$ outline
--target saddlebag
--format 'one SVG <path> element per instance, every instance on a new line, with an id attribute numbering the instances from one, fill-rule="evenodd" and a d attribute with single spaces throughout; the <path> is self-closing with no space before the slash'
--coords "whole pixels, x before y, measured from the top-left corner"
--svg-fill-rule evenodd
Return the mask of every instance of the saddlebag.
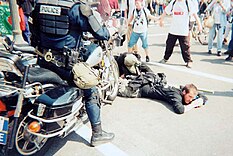
<path id="1" fill-rule="evenodd" d="M 82 93 L 81 90 L 75 87 L 61 86 L 52 89 L 46 92 L 37 98 L 35 102 L 36 107 L 34 110 L 33 114 L 41 118 L 49 120 L 59 118 L 65 116 L 66 116 L 72 113 L 73 106 L 74 102 L 78 100 L 82 97 Z"/>

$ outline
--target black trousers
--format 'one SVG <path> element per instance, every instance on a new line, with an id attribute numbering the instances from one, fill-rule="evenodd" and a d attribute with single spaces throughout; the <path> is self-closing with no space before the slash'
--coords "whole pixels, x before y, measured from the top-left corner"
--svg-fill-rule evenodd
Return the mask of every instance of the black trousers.
<path id="1" fill-rule="evenodd" d="M 184 36 L 174 35 L 169 33 L 166 41 L 166 48 L 165 52 L 164 59 L 167 60 L 169 59 L 173 52 L 174 47 L 177 40 L 178 39 L 180 45 L 182 57 L 183 57 L 184 62 L 192 62 L 190 52 L 190 46 L 189 37 L 191 36 Z"/>

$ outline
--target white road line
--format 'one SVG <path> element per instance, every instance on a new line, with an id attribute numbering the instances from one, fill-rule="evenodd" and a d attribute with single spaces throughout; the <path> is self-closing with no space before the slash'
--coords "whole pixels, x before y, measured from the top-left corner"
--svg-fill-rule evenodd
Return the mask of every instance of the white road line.
<path id="1" fill-rule="evenodd" d="M 95 147 L 96 149 L 104 155 L 107 156 L 128 156 L 127 154 L 114 145 L 110 143 L 105 143 L 107 144 L 103 144 Z M 83 127 L 77 129 L 75 132 L 88 142 L 90 143 L 91 136 L 91 132 L 92 133 L 90 128 L 85 125 L 81 126 Z"/>
<path id="2" fill-rule="evenodd" d="M 169 34 L 167 33 L 163 34 L 148 34 L 148 37 L 161 36 L 167 36 Z"/>
<path id="3" fill-rule="evenodd" d="M 195 75 L 204 77 L 217 80 L 230 83 L 233 83 L 233 79 L 232 78 L 228 78 L 212 74 L 205 73 L 203 72 L 197 71 L 190 69 L 185 69 L 170 65 L 163 64 L 155 62 L 147 62 L 147 64 L 150 64 L 159 66 L 171 69 L 178 71 L 179 71 Z"/>

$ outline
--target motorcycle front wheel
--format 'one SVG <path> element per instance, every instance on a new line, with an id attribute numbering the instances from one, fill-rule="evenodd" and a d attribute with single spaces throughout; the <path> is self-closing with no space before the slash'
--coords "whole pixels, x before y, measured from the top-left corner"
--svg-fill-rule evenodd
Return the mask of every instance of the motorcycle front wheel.
<path id="1" fill-rule="evenodd" d="M 40 137 L 30 134 L 27 130 L 27 128 L 31 120 L 30 119 L 27 115 L 23 120 L 19 121 L 19 125 L 16 133 L 15 140 L 15 144 L 13 149 L 9 151 L 10 156 L 11 155 L 16 155 L 14 154 L 21 155 L 30 155 L 39 156 L 43 155 L 48 151 L 50 143 L 51 145 L 53 141 L 53 138 L 46 138 Z"/>
<path id="2" fill-rule="evenodd" d="M 112 104 L 112 103 L 115 99 L 118 93 L 118 85 L 119 73 L 119 69 L 117 63 L 115 59 L 112 59 L 111 64 L 112 65 L 107 68 L 105 68 L 105 69 L 101 75 L 101 85 L 99 86 L 100 92 L 100 96 L 102 100 L 103 103 L 108 104 Z"/>
<path id="3" fill-rule="evenodd" d="M 109 82 L 111 83 L 111 85 L 109 89 L 110 89 L 110 93 L 108 97 L 108 100 L 114 101 L 118 93 L 119 83 L 118 85 L 119 74 L 119 70 L 118 65 L 115 59 L 113 59 L 112 62 L 112 67 L 111 65 L 112 70 L 110 70 L 109 77 L 113 80 Z"/>

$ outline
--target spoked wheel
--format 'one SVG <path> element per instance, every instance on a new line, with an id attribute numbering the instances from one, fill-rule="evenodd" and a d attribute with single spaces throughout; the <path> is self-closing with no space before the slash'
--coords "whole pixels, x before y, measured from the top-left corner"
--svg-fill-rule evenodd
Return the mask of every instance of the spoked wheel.
<path id="1" fill-rule="evenodd" d="M 111 104 L 115 99 L 117 95 L 118 91 L 118 85 L 119 71 L 117 63 L 115 60 L 113 58 L 111 66 L 105 70 L 102 74 L 102 83 L 100 87 L 100 92 L 102 97 L 101 98 L 105 104 L 106 103 Z"/>
<path id="2" fill-rule="evenodd" d="M 198 34 L 198 41 L 203 45 L 208 45 L 209 35 L 209 28 L 204 27 L 202 32 Z M 216 30 L 213 38 L 213 41 L 216 37 L 217 34 Z"/>
<path id="3" fill-rule="evenodd" d="M 41 137 L 36 136 L 31 134 L 27 131 L 27 128 L 29 124 L 31 121 L 27 115 L 20 123 L 17 130 L 15 138 L 15 151 L 20 154 L 23 155 L 44 155 L 44 154 L 49 148 L 47 144 L 52 142 L 52 140 L 47 138 Z"/>
<path id="4" fill-rule="evenodd" d="M 199 34 L 198 35 L 198 41 L 203 45 L 208 45 L 208 41 L 209 35 L 208 33 L 203 32 Z"/>
<path id="5" fill-rule="evenodd" d="M 196 41 L 198 35 L 197 30 L 197 26 L 198 25 L 194 24 L 192 30 L 191 29 L 192 39 L 193 37 Z"/>
<path id="6" fill-rule="evenodd" d="M 118 65 L 115 59 L 114 60 L 113 58 L 112 63 L 111 69 L 112 68 L 109 72 L 110 87 L 109 88 L 107 91 L 108 93 L 109 91 L 108 96 L 108 100 L 112 100 L 111 101 L 115 100 L 116 97 L 118 93 L 118 89 L 119 85 L 118 83 L 119 75 L 119 70 Z"/>

